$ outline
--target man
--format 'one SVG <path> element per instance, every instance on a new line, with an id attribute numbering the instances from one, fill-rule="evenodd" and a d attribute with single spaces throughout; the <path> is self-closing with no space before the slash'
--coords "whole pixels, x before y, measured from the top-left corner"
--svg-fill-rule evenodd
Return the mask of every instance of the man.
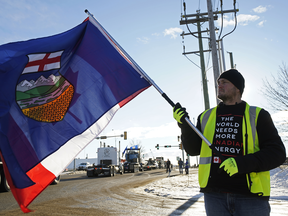
<path id="1" fill-rule="evenodd" d="M 171 172 L 171 163 L 169 159 L 167 159 L 166 166 L 166 174 L 168 171 L 168 176 L 166 177 L 169 177 Z"/>
<path id="2" fill-rule="evenodd" d="M 186 159 L 185 168 L 185 173 L 188 174 L 189 174 L 189 163 L 188 159 Z"/>
<path id="3" fill-rule="evenodd" d="M 189 116 L 185 109 L 178 102 L 174 108 L 174 117 L 177 121 L 182 133 L 181 138 L 185 150 L 190 156 L 200 155 L 199 168 L 199 177 L 200 191 L 204 193 L 205 208 L 207 215 L 245 215 L 262 216 L 270 214 L 269 196 L 270 196 L 270 170 L 280 165 L 285 161 L 286 155 L 285 148 L 272 121 L 269 113 L 262 108 L 249 106 L 246 102 L 241 100 L 245 84 L 243 76 L 236 69 L 230 69 L 219 76 L 218 81 L 218 98 L 223 101 L 216 107 L 205 111 L 199 115 L 196 127 L 198 128 L 222 156 L 221 158 L 211 151 L 207 144 L 200 138 L 186 122 L 185 118 Z"/>
<path id="4" fill-rule="evenodd" d="M 180 158 L 178 162 L 178 165 L 180 174 L 183 174 L 183 162 L 181 158 Z"/>

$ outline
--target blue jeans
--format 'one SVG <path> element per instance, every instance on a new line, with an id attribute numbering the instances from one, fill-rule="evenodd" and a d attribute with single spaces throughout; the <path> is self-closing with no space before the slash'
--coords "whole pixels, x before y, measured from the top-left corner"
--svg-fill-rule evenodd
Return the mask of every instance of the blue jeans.
<path id="1" fill-rule="evenodd" d="M 205 208 L 207 216 L 270 216 L 270 205 L 268 200 L 260 199 L 262 198 L 252 197 L 238 194 L 224 193 L 220 193 L 213 192 L 209 193 L 204 193 Z"/>

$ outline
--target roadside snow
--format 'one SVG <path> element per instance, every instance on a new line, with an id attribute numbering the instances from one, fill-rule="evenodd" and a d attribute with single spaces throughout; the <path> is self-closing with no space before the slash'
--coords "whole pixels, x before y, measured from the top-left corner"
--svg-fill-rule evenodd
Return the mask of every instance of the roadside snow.
<path id="1" fill-rule="evenodd" d="M 199 191 L 200 189 L 198 183 L 198 174 L 196 169 L 190 169 L 190 174 L 188 175 L 182 174 L 184 175 L 178 175 L 178 172 L 175 171 L 176 175 L 151 183 L 145 186 L 140 187 L 133 189 L 137 193 L 146 193 L 165 197 L 174 198 L 180 198 L 184 199 L 197 198 L 201 197 L 202 195 Z M 288 166 L 282 166 L 277 168 L 270 171 L 271 181 L 271 199 L 288 200 L 288 196 L 287 192 L 288 188 Z"/>
<path id="2" fill-rule="evenodd" d="M 185 200 L 194 199 L 199 201 L 203 201 L 204 199 L 203 193 L 198 192 L 200 189 L 198 183 L 198 169 L 190 169 L 189 175 L 180 175 L 178 170 L 172 171 L 172 176 L 163 179 L 132 190 L 136 193 L 145 194 L 155 196 L 159 196 L 174 199 L 181 199 Z M 271 215 L 275 216 L 282 215 L 287 215 L 288 203 L 288 196 L 287 192 L 288 188 L 288 166 L 281 166 L 281 167 L 274 169 L 270 171 L 271 181 L 271 195 L 270 199 L 271 211 Z M 204 204 L 199 210 L 204 211 Z"/>
<path id="3" fill-rule="evenodd" d="M 270 171 L 271 189 L 271 199 L 284 200 L 288 200 L 288 196 L 287 192 L 288 186 L 288 166 L 281 166 L 277 168 Z"/>
<path id="4" fill-rule="evenodd" d="M 184 175 L 178 175 L 179 171 L 177 170 L 171 173 L 171 177 L 168 177 L 158 181 L 153 182 L 144 186 L 140 187 L 134 189 L 134 192 L 139 193 L 143 193 L 155 195 L 165 197 L 172 198 L 187 199 L 187 200 L 193 197 L 197 199 L 204 195 L 203 194 L 199 192 L 198 177 L 198 173 L 196 172 L 197 170 L 192 171 L 192 169 L 189 170 L 191 174 L 187 175 L 183 174 Z M 176 175 L 172 175 L 176 173 L 178 174 Z"/>

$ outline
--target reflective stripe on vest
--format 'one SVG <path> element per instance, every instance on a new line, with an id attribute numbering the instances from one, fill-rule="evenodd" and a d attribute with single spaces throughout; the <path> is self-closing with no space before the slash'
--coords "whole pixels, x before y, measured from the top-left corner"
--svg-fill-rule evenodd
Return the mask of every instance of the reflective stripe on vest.
<path id="1" fill-rule="evenodd" d="M 254 151 L 255 149 L 255 144 L 256 140 L 255 142 L 256 136 L 256 108 L 258 107 L 252 106 L 251 105 L 249 109 L 250 121 L 252 132 L 252 134 L 254 146 Z"/>
<path id="2" fill-rule="evenodd" d="M 210 164 L 212 160 L 212 157 L 200 157 L 199 164 Z"/>
<path id="3" fill-rule="evenodd" d="M 246 105 L 242 126 L 243 142 L 243 148 L 244 156 L 246 153 L 246 142 L 245 138 L 246 130 L 247 127 L 248 141 L 248 148 L 247 153 L 250 154 L 256 152 L 260 150 L 259 145 L 258 137 L 256 129 L 257 121 L 259 113 L 262 108 Z M 270 196 L 270 171 L 265 172 L 253 172 L 246 175 L 247 183 L 250 191 L 261 196 Z M 212 151 L 204 141 L 202 141 L 200 156 L 198 177 L 199 179 L 199 184 L 201 188 L 205 188 L 208 182 L 212 160 Z M 214 136 L 216 124 L 216 115 L 217 107 L 205 111 L 200 117 L 201 129 L 204 136 L 212 143 Z M 245 117 L 246 119 L 246 124 L 245 121 Z"/>
<path id="4" fill-rule="evenodd" d="M 204 130 L 208 121 L 210 115 L 213 109 L 208 109 L 210 110 L 206 110 L 205 113 L 203 113 L 201 120 L 201 131 L 205 131 Z M 212 160 L 212 155 L 208 156 L 210 157 L 200 157 L 199 165 L 200 164 L 211 164 Z"/>
<path id="5" fill-rule="evenodd" d="M 246 105 L 245 115 L 246 119 L 246 120 L 249 119 L 249 122 L 247 121 L 248 138 L 248 150 L 247 154 L 252 154 L 260 150 L 258 136 L 256 129 L 257 122 L 259 113 L 261 109 L 261 108 Z M 266 171 L 262 172 L 254 172 L 246 174 L 247 183 L 250 191 L 255 194 L 259 196 L 270 196 L 270 173 L 269 171 Z M 246 142 L 245 144 L 244 137 L 244 132 L 243 133 L 243 140 L 244 153 L 245 155 Z M 252 137 L 248 135 L 250 135 L 251 133 Z M 243 132 L 244 130 L 245 131 L 243 126 Z"/>
<path id="6" fill-rule="evenodd" d="M 199 162 L 198 180 L 199 182 L 200 187 L 205 188 L 207 185 L 210 173 L 210 171 L 212 160 L 212 152 L 208 145 L 203 141 L 202 142 L 200 154 L 200 159 L 201 163 Z M 215 109 L 210 109 L 205 111 L 201 116 L 200 118 L 201 128 L 203 135 L 212 143 L 214 135 L 216 124 L 216 109 L 214 108 Z M 215 119 L 210 117 L 215 115 Z M 204 126 L 202 129 L 202 125 Z M 208 126 L 209 128 L 206 127 Z"/>

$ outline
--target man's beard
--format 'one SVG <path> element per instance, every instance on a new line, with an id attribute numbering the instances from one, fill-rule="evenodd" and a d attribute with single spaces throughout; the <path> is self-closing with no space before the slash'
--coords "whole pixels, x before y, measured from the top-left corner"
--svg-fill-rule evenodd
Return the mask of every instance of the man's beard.
<path id="1" fill-rule="evenodd" d="M 218 93 L 217 97 L 219 97 L 217 98 L 223 101 L 223 102 L 227 101 L 232 100 L 235 98 L 236 98 L 236 89 L 234 89 L 228 93 L 220 94 Z"/>

